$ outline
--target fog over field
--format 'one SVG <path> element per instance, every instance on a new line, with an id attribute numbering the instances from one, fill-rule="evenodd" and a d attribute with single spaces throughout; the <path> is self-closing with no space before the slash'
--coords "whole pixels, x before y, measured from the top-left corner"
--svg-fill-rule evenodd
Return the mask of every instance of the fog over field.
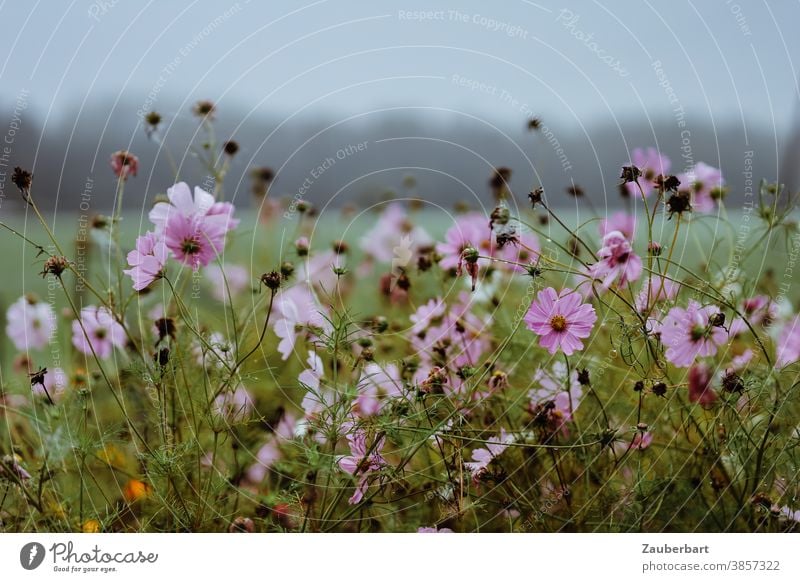
<path id="1" fill-rule="evenodd" d="M 783 29 L 791 19 L 790 3 L 672 2 L 668 7 L 649 3 L 510 2 L 488 6 L 481 2 L 410 1 L 391 6 L 325 1 L 300 6 L 293 2 L 254 2 L 130 3 L 81 1 L 65 6 L 3 4 L 4 21 L 17 23 L 0 41 L 6 59 L 0 62 L 0 129 L 7 149 L 0 151 L 0 197 L 5 211 L 21 210 L 21 202 L 7 186 L 7 172 L 17 163 L 34 169 L 38 197 L 46 207 L 77 208 L 87 180 L 93 181 L 92 208 L 103 212 L 112 204 L 113 177 L 105 170 L 110 152 L 127 147 L 142 159 L 142 174 L 131 182 L 125 204 L 134 208 L 166 189 L 173 177 L 165 156 L 143 133 L 142 116 L 152 110 L 162 114 L 164 143 L 177 154 L 183 179 L 200 182 L 203 177 L 185 147 L 198 128 L 190 107 L 202 98 L 218 104 L 218 138 L 234 138 L 243 147 L 233 163 L 228 187 L 245 197 L 247 168 L 267 164 L 277 172 L 273 196 L 303 196 L 318 203 L 373 200 L 400 189 L 404 175 L 413 174 L 419 182 L 418 196 L 442 206 L 463 198 L 489 203 L 486 182 L 494 165 L 513 168 L 512 188 L 522 198 L 532 186 L 543 184 L 554 204 L 573 204 L 560 195 L 568 184 L 579 184 L 597 207 L 618 205 L 616 172 L 633 148 L 655 146 L 672 159 L 676 174 L 700 160 L 723 169 L 731 190 L 730 206 L 739 205 L 744 184 L 745 157 L 751 159 L 753 176 L 796 184 L 798 86 L 792 60 L 800 41 Z M 351 144 L 367 146 L 314 176 L 311 170 Z M 540 117 L 541 129 L 529 133 L 527 122 Z"/>

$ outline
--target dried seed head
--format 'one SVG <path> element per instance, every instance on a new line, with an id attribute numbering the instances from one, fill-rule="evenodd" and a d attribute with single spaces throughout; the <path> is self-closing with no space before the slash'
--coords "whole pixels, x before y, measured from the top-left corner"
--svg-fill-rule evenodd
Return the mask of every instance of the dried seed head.
<path id="1" fill-rule="evenodd" d="M 212 101 L 208 100 L 201 100 L 196 103 L 193 108 L 193 112 L 196 116 L 201 118 L 205 120 L 207 119 L 209 120 L 213 119 L 216 110 L 216 106 Z"/>
<path id="2" fill-rule="evenodd" d="M 666 396 L 667 390 L 667 385 L 662 382 L 658 382 L 652 386 L 652 393 L 657 396 L 662 397 Z"/>
<path id="3" fill-rule="evenodd" d="M 288 261 L 283 261 L 285 262 L 281 263 L 280 270 L 283 280 L 288 280 L 293 276 L 295 269 L 294 264 Z"/>
<path id="4" fill-rule="evenodd" d="M 52 256 L 44 264 L 43 270 L 40 274 L 45 278 L 47 274 L 51 274 L 59 278 L 63 272 L 67 269 L 69 262 L 64 256 Z"/>
<path id="5" fill-rule="evenodd" d="M 223 145 L 223 150 L 225 154 L 231 157 L 235 155 L 239 150 L 239 145 L 236 141 L 232 140 L 227 140 Z"/>
<path id="6" fill-rule="evenodd" d="M 279 288 L 281 284 L 282 278 L 281 274 L 276 271 L 273 271 L 268 273 L 263 274 L 260 279 L 263 284 L 269 289 L 274 292 Z"/>
<path id="7" fill-rule="evenodd" d="M 543 204 L 543 197 L 544 191 L 542 187 L 538 187 L 529 193 L 528 197 L 531 204 L 532 208 L 535 208 L 537 204 Z"/>
<path id="8" fill-rule="evenodd" d="M 154 111 L 152 111 L 147 113 L 147 114 L 144 118 L 145 122 L 150 128 L 155 129 L 161 123 L 162 119 L 161 115 Z"/>
<path id="9" fill-rule="evenodd" d="M 155 343 L 157 344 L 167 337 L 169 337 L 174 340 L 175 339 L 176 327 L 174 319 L 167 317 L 163 317 L 155 320 L 154 324 L 159 335 L 159 340 Z"/>
<path id="10" fill-rule="evenodd" d="M 722 380 L 722 388 L 727 392 L 737 394 L 742 392 L 746 389 L 744 383 L 741 377 L 733 371 L 727 371 Z"/>
<path id="11" fill-rule="evenodd" d="M 33 175 L 29 171 L 25 170 L 18 166 L 14 168 L 12 175 L 12 181 L 25 196 L 31 188 Z"/>
<path id="12" fill-rule="evenodd" d="M 620 178 L 623 184 L 628 183 L 635 183 L 642 174 L 640 169 L 634 165 L 629 166 L 623 166 L 621 173 Z"/>
<path id="13" fill-rule="evenodd" d="M 680 182 L 676 176 L 672 175 L 665 176 L 663 175 L 658 175 L 653 182 L 656 187 L 661 190 L 665 192 L 677 192 L 680 185 Z"/>
<path id="14" fill-rule="evenodd" d="M 253 533 L 255 530 L 255 525 L 252 519 L 245 517 L 239 516 L 234 519 L 231 523 L 229 527 L 229 533 Z"/>
<path id="15" fill-rule="evenodd" d="M 578 198 L 585 196 L 585 192 L 580 186 L 576 184 L 572 184 L 572 185 L 566 188 L 567 194 L 573 197 Z"/>
<path id="16" fill-rule="evenodd" d="M 684 190 L 671 195 L 666 203 L 667 209 L 669 213 L 669 220 L 676 213 L 680 215 L 691 210 L 690 194 Z"/>

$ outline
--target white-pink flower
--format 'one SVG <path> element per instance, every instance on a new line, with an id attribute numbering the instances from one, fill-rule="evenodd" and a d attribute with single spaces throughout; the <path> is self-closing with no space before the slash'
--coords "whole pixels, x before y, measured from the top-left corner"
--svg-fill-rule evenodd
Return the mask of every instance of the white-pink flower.
<path id="1" fill-rule="evenodd" d="M 600 260 L 589 267 L 589 274 L 595 279 L 599 279 L 603 288 L 608 289 L 615 283 L 621 288 L 625 288 L 629 282 L 637 280 L 641 276 L 643 268 L 641 259 L 634 253 L 630 243 L 620 231 L 612 231 L 604 236 L 602 246 L 597 255 Z"/>
<path id="2" fill-rule="evenodd" d="M 9 338 L 18 350 L 25 351 L 32 349 L 41 349 L 45 347 L 54 333 L 56 328 L 55 314 L 50 304 L 42 302 L 31 296 L 23 296 L 13 303 L 6 312 L 7 325 L 6 332 Z"/>
<path id="3" fill-rule="evenodd" d="M 169 255 L 169 251 L 161 237 L 153 232 L 148 232 L 137 238 L 136 248 L 128 253 L 127 260 L 130 267 L 122 272 L 132 278 L 134 290 L 139 291 L 147 287 L 155 280 L 161 276 Z"/>
<path id="4" fill-rule="evenodd" d="M 244 267 L 240 265 L 226 263 L 223 268 L 216 264 L 210 264 L 205 270 L 204 274 L 211 284 L 211 293 L 214 298 L 225 303 L 229 301 L 228 293 L 235 297 L 241 293 L 247 288 L 251 281 L 249 271 Z"/>
<path id="5" fill-rule="evenodd" d="M 665 356 L 668 361 L 679 367 L 688 367 L 692 365 L 698 356 L 711 356 L 716 354 L 718 347 L 726 342 L 728 338 L 728 332 L 720 325 L 715 325 L 715 321 L 720 311 L 718 307 L 709 305 L 704 307 L 694 300 L 690 300 L 686 309 L 675 307 L 671 309 L 662 323 L 661 340 L 666 349 Z"/>
<path id="6" fill-rule="evenodd" d="M 111 356 L 114 347 L 123 348 L 126 343 L 126 336 L 124 328 L 114 317 L 110 310 L 105 307 L 87 306 L 80 311 L 80 319 L 72 321 L 72 344 L 82 353 L 92 355 L 93 351 L 100 359 L 105 359 Z"/>
<path id="7" fill-rule="evenodd" d="M 502 454 L 515 439 L 514 435 L 506 432 L 504 428 L 501 428 L 500 434 L 489 438 L 484 448 L 479 448 L 472 451 L 472 460 L 463 464 L 472 475 L 474 480 L 487 469 L 488 465 L 496 458 Z"/>
<path id="8" fill-rule="evenodd" d="M 230 203 L 216 202 L 211 194 L 196 186 L 193 197 L 188 185 L 182 181 L 167 190 L 170 203 L 158 202 L 149 213 L 149 218 L 156 227 L 157 234 L 163 235 L 165 244 L 172 252 L 176 259 L 194 268 L 207 265 L 217 257 L 223 250 L 227 233 L 238 225 L 238 220 L 233 218 L 234 207 Z"/>
<path id="9" fill-rule="evenodd" d="M 364 366 L 357 388 L 358 392 L 355 403 L 355 409 L 362 416 L 371 416 L 379 413 L 387 399 L 403 396 L 403 385 L 399 370 L 395 364 L 389 364 L 383 367 L 375 362 L 371 362 Z"/>

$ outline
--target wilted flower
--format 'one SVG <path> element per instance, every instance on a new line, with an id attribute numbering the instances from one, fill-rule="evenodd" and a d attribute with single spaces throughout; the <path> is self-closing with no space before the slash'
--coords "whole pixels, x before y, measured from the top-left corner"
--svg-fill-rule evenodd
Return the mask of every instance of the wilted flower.
<path id="1" fill-rule="evenodd" d="M 139 162 L 138 157 L 125 150 L 120 150 L 112 154 L 110 162 L 113 171 L 116 177 L 124 181 L 130 176 L 136 176 L 138 171 Z"/>
<path id="2" fill-rule="evenodd" d="M 69 383 L 67 375 L 62 368 L 57 367 L 50 370 L 45 369 L 44 373 L 40 381 L 32 382 L 31 387 L 33 394 L 47 399 L 53 403 L 57 403 L 64 397 L 66 389 Z"/>
<path id="3" fill-rule="evenodd" d="M 642 179 L 638 180 L 638 185 L 632 181 L 626 180 L 623 186 L 627 191 L 630 196 L 640 196 L 639 187 L 645 196 L 649 196 L 654 190 L 653 180 L 659 175 L 667 175 L 671 166 L 671 161 L 665 156 L 660 154 L 656 148 L 652 147 L 647 148 L 636 148 L 631 153 L 630 160 L 633 166 L 639 170 Z"/>

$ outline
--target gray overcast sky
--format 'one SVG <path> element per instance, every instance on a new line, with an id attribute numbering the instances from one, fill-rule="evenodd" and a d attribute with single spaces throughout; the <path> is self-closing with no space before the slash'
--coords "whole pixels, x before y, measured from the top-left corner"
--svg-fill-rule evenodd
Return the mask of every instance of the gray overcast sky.
<path id="1" fill-rule="evenodd" d="M 798 92 L 795 60 L 800 40 L 795 32 L 800 10 L 798 2 L 695 0 L 623 2 L 435 1 L 368 2 L 335 0 L 303 1 L 153 1 L 114 0 L 32 1 L 2 1 L 0 13 L 5 30 L 0 39 L 0 94 L 7 105 L 25 88 L 33 109 L 56 117 L 63 106 L 117 95 L 137 108 L 160 109 L 205 97 L 242 106 L 248 110 L 287 114 L 343 116 L 380 108 L 415 106 L 453 108 L 498 122 L 517 120 L 528 112 L 585 123 L 612 116 L 669 115 L 675 103 L 690 113 L 715 120 L 744 118 L 780 127 L 794 115 Z M 420 21 L 414 11 L 433 11 Z M 662 87 L 654 61 L 661 61 Z M 472 81 L 486 85 L 470 89 Z"/>

